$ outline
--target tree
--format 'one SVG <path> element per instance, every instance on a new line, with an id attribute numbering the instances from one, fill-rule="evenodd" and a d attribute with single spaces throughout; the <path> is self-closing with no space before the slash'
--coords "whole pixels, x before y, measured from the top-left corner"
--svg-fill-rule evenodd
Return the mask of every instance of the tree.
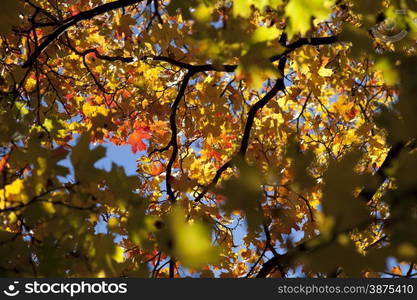
<path id="1" fill-rule="evenodd" d="M 1 20 L 0 185 L 0 275 L 7 276 L 110 277 L 114 276 L 165 277 L 286 277 L 297 269 L 298 276 L 319 277 L 352 276 L 378 277 L 387 272 L 394 276 L 415 277 L 417 252 L 416 143 L 417 88 L 413 73 L 416 69 L 417 1 L 347 0 L 194 0 L 190 1 L 128 0 L 8 0 L 2 2 Z M 109 172 L 95 167 L 95 162 L 106 155 L 102 143 L 130 144 L 133 152 L 139 154 L 136 176 L 127 176 L 123 168 L 114 164 Z M 393 256 L 407 267 L 386 270 L 386 259 Z M 105 227 L 105 233 L 96 233 L 97 226 Z M 70 161 L 71 169 L 61 163 L 66 159 Z"/>

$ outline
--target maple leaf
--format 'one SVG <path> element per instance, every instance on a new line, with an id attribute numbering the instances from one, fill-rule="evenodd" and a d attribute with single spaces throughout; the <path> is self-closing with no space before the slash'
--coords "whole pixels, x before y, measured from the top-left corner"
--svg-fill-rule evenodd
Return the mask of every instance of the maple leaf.
<path id="1" fill-rule="evenodd" d="M 327 18 L 331 12 L 331 4 L 335 1 L 329 0 L 313 0 L 309 1 L 303 0 L 290 0 L 284 11 L 289 18 L 290 37 L 299 33 L 304 34 L 310 29 L 311 23 L 311 18 L 316 17 L 320 21 L 321 21 Z"/>
<path id="2" fill-rule="evenodd" d="M 133 132 L 128 139 L 128 143 L 131 145 L 133 154 L 134 153 L 135 155 L 137 151 L 142 151 L 146 150 L 147 146 L 143 141 L 144 139 L 148 139 L 152 137 L 149 131 L 149 127 L 137 127 Z"/>

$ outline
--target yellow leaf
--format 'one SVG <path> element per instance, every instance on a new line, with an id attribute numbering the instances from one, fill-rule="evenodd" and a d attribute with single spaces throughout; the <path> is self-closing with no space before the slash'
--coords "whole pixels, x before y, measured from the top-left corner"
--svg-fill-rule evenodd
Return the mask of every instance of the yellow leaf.
<path id="1" fill-rule="evenodd" d="M 200 4 L 196 9 L 193 15 L 194 15 L 197 20 L 201 22 L 209 22 L 211 18 L 213 8 L 209 6 L 203 5 L 205 4 Z"/>
<path id="2" fill-rule="evenodd" d="M 26 80 L 25 85 L 25 89 L 30 92 L 31 91 L 33 91 L 36 86 L 37 82 L 35 77 L 31 76 Z"/>
<path id="3" fill-rule="evenodd" d="M 118 246 L 116 246 L 116 248 L 115 252 L 112 257 L 117 263 L 122 263 L 124 260 L 124 252 L 123 248 L 122 248 Z"/>
<path id="4" fill-rule="evenodd" d="M 326 67 L 321 67 L 318 72 L 319 75 L 323 77 L 328 77 L 332 75 L 333 74 L 333 70 L 332 69 L 324 68 Z"/>
<path id="5" fill-rule="evenodd" d="M 20 179 L 17 179 L 10 184 L 5 186 L 5 188 L 0 190 L 0 201 L 1 205 L 0 206 L 3 206 L 3 201 L 14 201 L 26 203 L 28 201 L 28 197 L 24 191 L 24 180 Z"/>
<path id="6" fill-rule="evenodd" d="M 95 117 L 99 114 L 104 115 L 102 116 L 107 116 L 109 111 L 106 107 L 102 106 L 94 106 L 87 102 L 83 105 L 82 109 L 83 113 L 88 117 L 90 118 Z"/>

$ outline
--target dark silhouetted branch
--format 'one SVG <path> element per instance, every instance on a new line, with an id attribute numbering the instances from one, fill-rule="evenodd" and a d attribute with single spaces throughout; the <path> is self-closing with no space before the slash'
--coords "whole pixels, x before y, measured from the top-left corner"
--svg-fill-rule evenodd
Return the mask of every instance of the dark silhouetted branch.
<path id="1" fill-rule="evenodd" d="M 43 51 L 52 43 L 62 35 L 66 30 L 82 21 L 88 20 L 105 13 L 114 10 L 138 3 L 142 2 L 142 0 L 117 0 L 119 1 L 110 2 L 96 7 L 90 10 L 82 12 L 78 14 L 68 18 L 62 22 L 62 24 L 57 28 L 49 35 L 43 41 L 39 46 L 37 46 L 26 62 L 22 66 L 23 68 L 27 68 L 31 67 L 38 58 Z"/>

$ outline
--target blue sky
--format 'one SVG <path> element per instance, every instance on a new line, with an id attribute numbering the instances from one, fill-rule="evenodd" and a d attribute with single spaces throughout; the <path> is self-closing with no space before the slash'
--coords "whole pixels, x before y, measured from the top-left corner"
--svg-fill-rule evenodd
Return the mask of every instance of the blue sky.
<path id="1" fill-rule="evenodd" d="M 127 175 L 135 175 L 136 173 L 137 165 L 136 161 L 141 155 L 140 151 L 133 155 L 130 145 L 125 145 L 117 146 L 109 142 L 105 142 L 99 145 L 106 148 L 106 153 L 105 157 L 97 161 L 94 166 L 97 168 L 107 170 L 105 171 L 110 171 L 113 162 L 119 166 L 123 166 Z M 73 169 L 70 160 L 70 155 L 64 160 L 60 161 L 59 165 L 65 166 L 70 169 L 71 175 L 66 179 L 62 179 L 64 182 L 67 181 L 73 177 Z M 78 137 L 73 140 L 69 144 L 73 146 L 77 143 Z M 91 144 L 90 148 L 94 148 L 100 144 Z"/>
<path id="2" fill-rule="evenodd" d="M 109 171 L 113 162 L 120 166 L 123 166 L 127 175 L 132 175 L 136 174 L 137 165 L 136 160 L 140 157 L 140 153 L 133 154 L 130 145 L 125 145 L 117 146 L 111 143 L 107 142 L 102 145 L 107 149 L 107 155 L 102 159 L 96 162 L 95 167 L 103 169 Z"/>

